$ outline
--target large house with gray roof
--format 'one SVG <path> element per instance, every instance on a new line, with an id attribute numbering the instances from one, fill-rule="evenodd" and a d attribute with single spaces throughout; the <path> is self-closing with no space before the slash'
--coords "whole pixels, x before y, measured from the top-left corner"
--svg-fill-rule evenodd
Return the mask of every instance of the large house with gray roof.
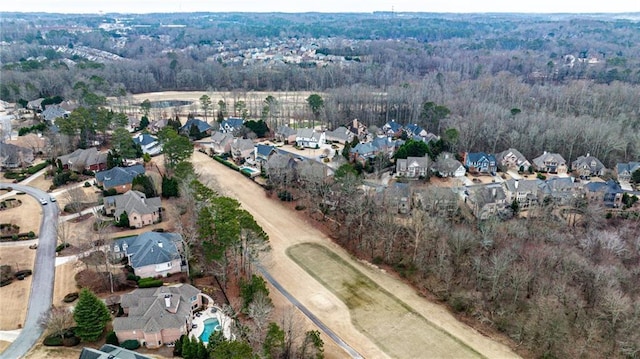
<path id="1" fill-rule="evenodd" d="M 159 142 L 157 138 L 149 134 L 145 133 L 141 133 L 133 137 L 133 141 L 141 146 L 142 152 L 151 156 L 155 156 L 162 153 L 162 146 Z"/>
<path id="2" fill-rule="evenodd" d="M 104 190 L 115 189 L 117 193 L 124 193 L 131 190 L 133 179 L 137 176 L 145 173 L 145 169 L 143 165 L 135 165 L 128 167 L 114 167 L 108 170 L 98 172 L 95 176 L 97 184 L 103 187 Z"/>
<path id="3" fill-rule="evenodd" d="M 23 167 L 27 167 L 31 166 L 34 160 L 34 154 L 32 149 L 18 146 L 11 144 L 4 143 L 0 142 L 0 168 L 5 169 L 9 169 Z"/>
<path id="4" fill-rule="evenodd" d="M 498 167 L 506 171 L 507 170 L 513 169 L 517 171 L 527 171 L 531 165 L 531 164 L 523 154 L 514 148 L 510 148 L 506 150 L 495 155 Z"/>
<path id="5" fill-rule="evenodd" d="M 108 215 L 113 216 L 117 221 L 125 212 L 129 220 L 129 226 L 132 228 L 141 228 L 161 221 L 161 201 L 160 197 L 146 198 L 145 194 L 135 190 L 131 190 L 121 195 L 111 196 L 104 198 L 104 212 Z"/>
<path id="6" fill-rule="evenodd" d="M 624 181 L 629 182 L 634 172 L 640 170 L 640 162 L 630 162 L 626 163 L 617 163 L 616 169 L 617 177 L 619 181 Z"/>
<path id="7" fill-rule="evenodd" d="M 57 158 L 64 170 L 67 169 L 77 172 L 82 172 L 86 170 L 93 171 L 101 171 L 107 168 L 107 153 L 101 153 L 94 147 L 86 149 L 78 149 L 71 153 Z"/>
<path id="8" fill-rule="evenodd" d="M 105 344 L 98 349 L 87 347 L 83 348 L 80 354 L 79 359 L 151 359 L 151 357 L 120 347 L 109 344 Z"/>
<path id="9" fill-rule="evenodd" d="M 409 157 L 405 159 L 396 159 L 396 171 L 397 175 L 403 177 L 412 178 L 427 177 L 429 170 L 431 162 L 428 156 L 421 157 Z"/>
<path id="10" fill-rule="evenodd" d="M 148 348 L 157 348 L 167 344 L 173 344 L 183 335 L 187 335 L 192 325 L 193 312 L 204 306 L 203 295 L 200 290 L 188 284 L 178 284 L 169 286 L 163 286 L 155 288 L 139 288 L 122 296 L 121 303 L 125 316 L 113 318 L 113 329 L 119 341 L 136 340 Z"/>
<path id="11" fill-rule="evenodd" d="M 533 159 L 533 165 L 536 170 L 542 172 L 554 173 L 561 174 L 567 174 L 567 165 L 565 160 L 560 154 L 556 153 L 552 153 L 544 151 L 542 155 Z"/>
<path id="12" fill-rule="evenodd" d="M 127 257 L 129 264 L 134 270 L 135 274 L 141 277 L 152 277 L 165 276 L 169 274 L 178 273 L 182 271 L 182 235 L 175 233 L 149 231 L 136 236 L 121 238 L 113 241 L 110 245 L 110 251 L 112 258 L 117 259 Z"/>
<path id="13" fill-rule="evenodd" d="M 579 156 L 576 160 L 572 162 L 572 169 L 577 175 L 582 176 L 600 176 L 604 175 L 606 168 L 599 159 L 587 153 L 586 156 Z"/>

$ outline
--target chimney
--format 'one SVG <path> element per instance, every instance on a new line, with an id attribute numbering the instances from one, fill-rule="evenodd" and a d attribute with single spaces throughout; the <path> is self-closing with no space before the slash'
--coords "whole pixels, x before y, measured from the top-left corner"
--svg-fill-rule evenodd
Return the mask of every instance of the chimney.
<path id="1" fill-rule="evenodd" d="M 492 188 L 492 195 L 494 199 L 497 195 L 497 190 L 494 186 L 494 188 Z"/>
<path id="2" fill-rule="evenodd" d="M 159 248 L 163 248 L 163 243 L 162 242 L 158 242 L 158 246 Z"/>
<path id="3" fill-rule="evenodd" d="M 517 191 L 519 183 L 519 182 L 520 181 L 516 179 L 514 183 L 514 186 Z"/>
<path id="4" fill-rule="evenodd" d="M 590 153 L 588 153 L 587 152 L 586 157 L 590 157 Z"/>
<path id="5" fill-rule="evenodd" d="M 170 308 L 171 306 L 171 296 L 169 295 L 165 295 L 164 300 L 165 300 L 165 304 L 166 308 Z"/>

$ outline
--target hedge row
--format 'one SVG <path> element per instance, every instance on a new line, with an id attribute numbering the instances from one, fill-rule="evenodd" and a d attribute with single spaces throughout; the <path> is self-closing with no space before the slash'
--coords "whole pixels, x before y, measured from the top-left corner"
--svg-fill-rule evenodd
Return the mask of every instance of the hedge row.
<path id="1" fill-rule="evenodd" d="M 217 161 L 234 170 L 239 171 L 240 171 L 240 168 L 238 166 L 231 162 L 223 159 L 222 157 L 218 156 L 213 156 L 213 158 Z"/>
<path id="2" fill-rule="evenodd" d="M 163 285 L 163 281 L 159 279 L 156 279 L 149 277 L 145 278 L 143 278 L 138 281 L 138 287 L 140 288 L 144 288 L 159 287 Z"/>

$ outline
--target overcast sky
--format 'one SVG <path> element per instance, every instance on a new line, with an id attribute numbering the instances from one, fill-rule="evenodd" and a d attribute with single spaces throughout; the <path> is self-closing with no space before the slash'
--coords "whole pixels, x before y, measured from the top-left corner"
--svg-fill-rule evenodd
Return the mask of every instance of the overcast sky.
<path id="1" fill-rule="evenodd" d="M 294 1 L 286 0 L 134 0 L 11 0 L 3 2 L 0 11 L 77 13 L 115 12 L 122 13 L 174 12 L 192 12 L 196 11 L 215 12 L 350 12 L 396 11 L 419 12 L 509 12 L 544 13 L 564 12 L 577 13 L 612 12 L 640 12 L 640 0 L 471 0 L 300 0 Z"/>

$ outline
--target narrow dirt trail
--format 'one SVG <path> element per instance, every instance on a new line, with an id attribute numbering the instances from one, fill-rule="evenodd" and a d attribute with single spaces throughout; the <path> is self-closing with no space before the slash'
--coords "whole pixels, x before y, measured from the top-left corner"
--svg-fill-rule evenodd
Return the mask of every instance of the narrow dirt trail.
<path id="1" fill-rule="evenodd" d="M 192 157 L 192 162 L 203 183 L 215 188 L 223 195 L 237 199 L 247 211 L 251 213 L 269 236 L 272 251 L 262 260 L 263 264 L 281 285 L 309 309 L 325 324 L 336 332 L 342 339 L 367 358 L 384 358 L 389 356 L 368 337 L 362 333 L 352 324 L 348 308 L 342 301 L 287 256 L 286 249 L 296 244 L 312 242 L 324 245 L 367 276 L 378 285 L 391 293 L 415 311 L 466 345 L 487 358 L 515 358 L 520 357 L 506 346 L 483 335 L 455 318 L 443 306 L 430 302 L 416 293 L 414 289 L 383 271 L 364 265 L 350 255 L 307 221 L 296 215 L 278 202 L 267 198 L 262 188 L 239 173 L 231 170 L 202 153 L 196 151 Z M 452 348 L 449 357 L 456 357 L 457 348 Z"/>

